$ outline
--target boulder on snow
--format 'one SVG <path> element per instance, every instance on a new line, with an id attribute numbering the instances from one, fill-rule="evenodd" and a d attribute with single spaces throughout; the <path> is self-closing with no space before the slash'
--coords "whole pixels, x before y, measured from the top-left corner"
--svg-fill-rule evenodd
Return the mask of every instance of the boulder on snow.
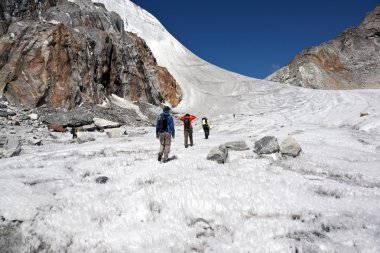
<path id="1" fill-rule="evenodd" d="M 220 146 L 213 148 L 209 153 L 207 157 L 208 160 L 216 161 L 217 162 L 223 164 L 227 161 L 228 154 L 228 150 L 225 145 L 220 145 Z"/>
<path id="2" fill-rule="evenodd" d="M 21 151 L 21 142 L 19 138 L 13 135 L 7 135 L 4 146 L 3 147 L 3 157 L 7 158 L 19 155 L 19 154 Z"/>
<path id="3" fill-rule="evenodd" d="M 95 138 L 93 134 L 89 133 L 78 133 L 78 137 L 77 140 L 79 144 L 81 144 L 87 142 L 95 141 Z"/>
<path id="4" fill-rule="evenodd" d="M 280 150 L 281 154 L 287 155 L 295 157 L 298 156 L 301 151 L 301 147 L 293 137 L 289 136 L 285 139 L 284 139 L 280 146 Z"/>
<path id="5" fill-rule="evenodd" d="M 49 130 L 51 130 L 55 132 L 65 132 L 65 127 L 63 125 L 49 124 L 47 125 L 49 126 L 47 126 Z"/>
<path id="6" fill-rule="evenodd" d="M 35 137 L 30 138 L 28 140 L 28 144 L 31 145 L 35 145 L 40 146 L 42 144 L 42 140 Z"/>
<path id="7" fill-rule="evenodd" d="M 0 104 L 0 109 L 6 109 L 7 107 L 8 106 L 4 104 Z"/>
<path id="8" fill-rule="evenodd" d="M 127 133 L 125 129 L 121 128 L 115 128 L 111 129 L 107 129 L 106 132 L 107 136 L 110 138 L 119 138 L 125 136 Z"/>
<path id="9" fill-rule="evenodd" d="M 94 122 L 95 126 L 101 129 L 112 128 L 117 128 L 121 126 L 122 125 L 118 122 L 115 122 L 104 119 L 98 118 L 94 118 Z"/>
<path id="10" fill-rule="evenodd" d="M 31 114 L 27 116 L 29 117 L 29 118 L 33 120 L 37 120 L 38 119 L 38 115 L 34 113 Z"/>
<path id="11" fill-rule="evenodd" d="M 249 150 L 249 148 L 245 141 L 235 141 L 231 142 L 228 142 L 223 145 L 227 147 L 226 148 L 236 151 L 242 151 Z"/>
<path id="12" fill-rule="evenodd" d="M 278 152 L 280 149 L 279 144 L 276 137 L 272 136 L 266 136 L 257 141 L 256 140 L 254 147 L 254 151 L 258 154 L 269 154 Z"/>
<path id="13" fill-rule="evenodd" d="M 370 114 L 367 112 L 361 112 L 360 115 L 360 117 L 367 116 Z"/>
<path id="14" fill-rule="evenodd" d="M 95 179 L 96 183 L 100 184 L 104 184 L 107 183 L 108 179 L 109 181 L 109 178 L 105 176 L 101 176 Z"/>
<path id="15" fill-rule="evenodd" d="M 213 229 L 208 221 L 202 218 L 197 218 L 191 222 L 191 226 L 195 228 L 196 232 L 196 236 L 197 238 L 204 237 L 209 237 L 214 236 L 214 229 Z"/>

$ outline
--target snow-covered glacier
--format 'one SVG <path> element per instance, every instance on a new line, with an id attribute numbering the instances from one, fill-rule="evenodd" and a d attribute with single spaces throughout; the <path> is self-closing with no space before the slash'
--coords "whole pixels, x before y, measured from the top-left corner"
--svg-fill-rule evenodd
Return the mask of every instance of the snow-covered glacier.
<path id="1" fill-rule="evenodd" d="M 180 113 L 190 112 L 198 117 L 208 116 L 212 127 L 209 140 L 204 139 L 200 119 L 194 122 L 194 146 L 184 149 L 182 125 L 176 120 L 176 134 L 171 153 L 177 158 L 167 163 L 158 163 L 157 158 L 158 145 L 153 127 L 127 128 L 128 137 L 113 139 L 100 132 L 94 133 L 95 141 L 82 144 L 72 142 L 68 133 L 54 133 L 54 140 L 45 142 L 43 146 L 24 146 L 20 156 L 0 160 L 0 215 L 3 220 L 12 221 L 2 230 L 1 239 L 11 241 L 10 252 L 219 252 L 380 252 L 380 90 L 357 90 L 335 91 L 313 90 L 278 84 L 251 78 L 223 70 L 204 61 L 193 54 L 182 45 L 149 13 L 127 0 L 101 0 L 109 10 L 117 12 L 125 20 L 125 29 L 136 33 L 146 41 L 160 64 L 168 69 L 179 83 L 184 93 L 183 101 L 174 111 Z M 252 151 L 255 141 L 264 136 L 275 136 L 280 142 L 290 135 L 303 147 L 299 157 L 283 157 L 278 154 L 259 156 Z M 227 163 L 218 164 L 205 158 L 212 147 L 235 140 L 244 140 L 251 149 L 244 151 L 230 151 Z M 98 184 L 95 179 L 105 175 L 109 180 L 104 184 Z"/>

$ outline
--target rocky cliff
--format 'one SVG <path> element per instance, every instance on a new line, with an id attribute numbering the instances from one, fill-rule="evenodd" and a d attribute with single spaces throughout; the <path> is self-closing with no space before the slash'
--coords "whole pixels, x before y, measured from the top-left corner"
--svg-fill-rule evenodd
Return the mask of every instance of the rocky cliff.
<path id="1" fill-rule="evenodd" d="M 143 40 L 134 34 L 125 32 L 123 20 L 116 13 L 107 11 L 102 4 L 94 4 L 90 1 L 84 0 L 75 4 L 65 0 L 6 0 L 0 2 L 0 94 L 13 104 L 20 105 L 30 108 L 45 105 L 49 108 L 58 108 L 72 109 L 82 104 L 95 104 L 100 103 L 112 94 L 134 101 L 145 102 L 157 105 L 165 101 L 175 106 L 181 101 L 181 91 L 176 81 L 166 69 L 158 66 L 156 60 L 148 47 Z"/>
<path id="2" fill-rule="evenodd" d="M 347 29 L 332 40 L 317 46 L 304 50 L 298 55 L 286 66 L 267 77 L 267 80 L 299 86 L 318 89 L 345 89 L 368 88 L 380 88 L 380 5 L 378 5 L 372 12 L 368 13 L 363 22 L 357 27 Z"/>

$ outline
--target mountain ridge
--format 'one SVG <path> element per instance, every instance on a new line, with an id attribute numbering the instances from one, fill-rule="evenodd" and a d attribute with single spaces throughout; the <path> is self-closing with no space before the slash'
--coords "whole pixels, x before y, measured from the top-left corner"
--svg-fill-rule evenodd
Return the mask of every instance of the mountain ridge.
<path id="1" fill-rule="evenodd" d="M 373 11 L 369 12 L 359 26 L 348 28 L 339 34 L 332 40 L 325 42 L 318 46 L 314 46 L 306 49 L 296 56 L 285 66 L 267 77 L 266 80 L 298 86 L 316 89 L 346 89 L 369 88 L 380 88 L 380 4 L 378 4 Z"/>

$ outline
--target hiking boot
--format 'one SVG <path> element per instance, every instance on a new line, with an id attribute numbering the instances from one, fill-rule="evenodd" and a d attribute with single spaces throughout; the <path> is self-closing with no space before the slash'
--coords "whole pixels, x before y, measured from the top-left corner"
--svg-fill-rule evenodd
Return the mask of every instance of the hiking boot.
<path id="1" fill-rule="evenodd" d="M 188 145 L 185 145 L 185 148 L 188 148 Z"/>
<path id="2" fill-rule="evenodd" d="M 158 161 L 161 161 L 162 157 L 163 156 L 159 154 L 158 157 Z"/>

